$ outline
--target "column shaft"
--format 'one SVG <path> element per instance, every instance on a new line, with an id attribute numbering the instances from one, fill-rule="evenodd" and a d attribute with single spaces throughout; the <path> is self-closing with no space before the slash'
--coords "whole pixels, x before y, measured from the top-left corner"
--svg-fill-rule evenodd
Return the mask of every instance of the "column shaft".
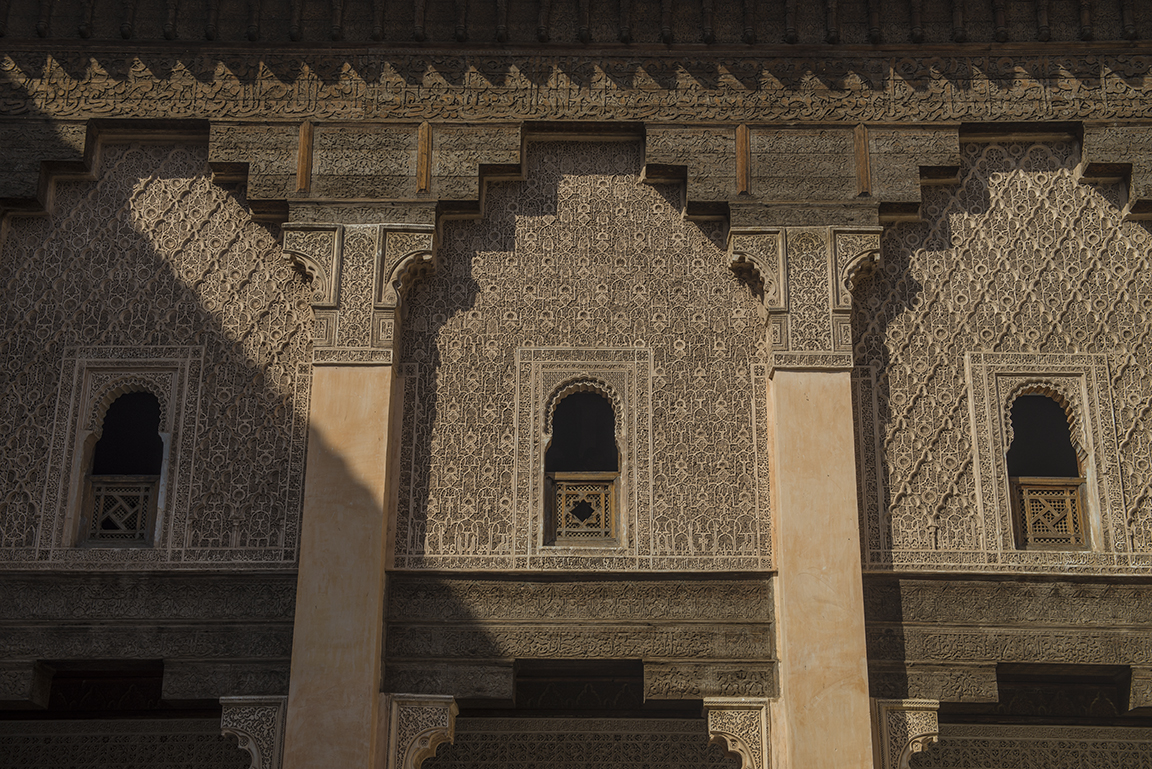
<path id="1" fill-rule="evenodd" d="M 299 571 L 283 769 L 327 769 L 331 767 L 370 767 L 376 756 L 375 744 L 380 681 L 387 516 L 384 510 L 394 372 L 391 366 L 317 366 L 314 370 Z"/>
<path id="2" fill-rule="evenodd" d="M 864 626 L 850 375 L 847 371 L 793 371 L 777 369 L 769 385 L 769 412 L 772 424 L 772 489 L 778 578 L 775 592 L 782 695 L 773 712 L 771 737 L 773 764 L 777 769 L 864 769 L 872 764 L 871 736 Z"/>

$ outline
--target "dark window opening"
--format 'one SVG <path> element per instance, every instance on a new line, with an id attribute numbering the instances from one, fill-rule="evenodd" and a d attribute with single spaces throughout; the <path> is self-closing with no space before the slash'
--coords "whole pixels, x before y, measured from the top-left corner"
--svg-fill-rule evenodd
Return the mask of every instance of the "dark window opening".
<path id="1" fill-rule="evenodd" d="M 92 467 L 85 490 L 86 536 L 88 541 L 101 544 L 140 545 L 147 542 L 149 528 L 156 509 L 159 484 L 164 458 L 164 442 L 159 434 L 160 420 L 160 405 L 156 396 L 146 392 L 135 392 L 120 396 L 109 407 L 104 417 L 102 435 L 93 448 Z"/>
<path id="2" fill-rule="evenodd" d="M 1077 454 L 1072 442 L 1068 419 L 1064 410 L 1054 399 L 1044 395 L 1023 395 L 1012 404 L 1011 415 L 1013 439 L 1006 458 L 1012 494 L 1011 502 L 1018 546 L 1022 548 L 1076 549 L 1085 547 L 1087 543 L 1083 518 L 1082 479 Z"/>
<path id="3" fill-rule="evenodd" d="M 552 439 L 545 456 L 545 473 L 549 512 L 546 538 L 549 544 L 610 544 L 614 542 L 617 495 L 620 461 L 615 436 L 615 415 L 611 402 L 601 394 L 594 392 L 576 392 L 565 397 L 556 405 L 552 420 Z"/>
<path id="4" fill-rule="evenodd" d="M 160 404 L 155 396 L 146 392 L 134 392 L 119 396 L 110 406 L 104 418 L 102 434 L 94 449 L 92 475 L 160 475 L 163 455 L 163 442 L 159 434 L 160 418 Z"/>
<path id="5" fill-rule="evenodd" d="M 1011 420 L 1013 431 L 1013 440 L 1007 455 L 1009 476 L 1077 478 L 1080 474 L 1076 452 L 1072 444 L 1067 416 L 1063 408 L 1052 398 L 1042 395 L 1025 395 L 1016 399 L 1011 409 Z"/>
<path id="6" fill-rule="evenodd" d="M 611 404 L 607 398 L 595 392 L 578 392 L 567 396 L 556 405 L 552 422 L 552 440 L 545 459 L 545 472 L 618 472 L 619 461 L 615 438 L 615 416 Z"/>

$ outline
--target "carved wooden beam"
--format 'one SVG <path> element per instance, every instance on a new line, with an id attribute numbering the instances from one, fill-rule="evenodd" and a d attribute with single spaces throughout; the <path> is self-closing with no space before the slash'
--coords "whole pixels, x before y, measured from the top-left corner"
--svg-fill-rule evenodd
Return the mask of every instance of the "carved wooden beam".
<path id="1" fill-rule="evenodd" d="M 766 769 L 770 768 L 768 700 L 756 698 L 719 697 L 704 699 L 704 710 L 707 716 L 710 742 L 723 748 L 729 756 L 739 758 L 741 762 L 741 769 Z"/>
<path id="2" fill-rule="evenodd" d="M 263 697 L 259 696 L 222 697 L 221 734 L 237 737 L 240 748 L 246 750 L 252 758 L 251 769 L 280 769 L 283 744 L 286 696 Z"/>

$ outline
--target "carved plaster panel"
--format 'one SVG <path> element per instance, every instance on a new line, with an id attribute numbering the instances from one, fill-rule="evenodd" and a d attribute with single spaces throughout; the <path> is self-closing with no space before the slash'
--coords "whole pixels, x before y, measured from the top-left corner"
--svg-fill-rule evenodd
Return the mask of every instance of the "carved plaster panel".
<path id="1" fill-rule="evenodd" d="M 0 449 L 0 465 L 22 471 L 0 475 L 0 561 L 20 569 L 186 568 L 194 564 L 290 568 L 295 561 L 302 481 L 311 352 L 306 330 L 310 321 L 304 285 L 283 257 L 273 235 L 253 221 L 242 196 L 213 185 L 202 146 L 104 145 L 95 180 L 56 184 L 56 214 L 10 220 L 0 250 L 0 286 L 5 286 L 1 378 L 13 384 L 0 401 L 0 424 L 8 438 Z M 173 430 L 169 502 L 155 548 L 73 548 L 65 530 L 79 432 L 91 426 L 100 386 L 117 387 L 118 371 L 135 379 L 124 386 L 158 388 Z"/>
<path id="2" fill-rule="evenodd" d="M 722 225 L 686 222 L 679 212 L 679 191 L 667 184 L 637 184 L 642 158 L 638 143 L 612 142 L 531 142 L 526 149 L 526 181 L 489 183 L 485 219 L 444 223 L 436 276 L 415 286 L 403 332 L 405 403 L 395 561 L 398 568 L 591 569 L 762 569 L 771 566 L 771 545 L 766 444 L 766 370 L 760 361 L 764 320 L 758 302 L 729 270 Z M 540 537 L 542 495 L 539 463 L 545 399 L 568 377 L 610 378 L 627 408 L 626 531 L 619 548 L 545 548 Z"/>
<path id="3" fill-rule="evenodd" d="M 710 743 L 723 746 L 728 756 L 740 757 L 742 769 L 771 769 L 768 701 L 764 699 L 736 697 L 704 698 L 704 710 L 707 716 Z"/>
<path id="4" fill-rule="evenodd" d="M 922 752 L 937 741 L 939 729 L 937 714 L 939 702 L 930 700 L 889 700 L 873 699 L 874 750 L 878 758 L 877 769 L 908 769 L 913 755 Z"/>
<path id="5" fill-rule="evenodd" d="M 280 769 L 282 754 L 287 696 L 240 696 L 220 698 L 222 709 L 220 728 L 222 734 L 235 737 L 239 742 L 239 747 L 251 755 L 251 769 Z"/>
<path id="6" fill-rule="evenodd" d="M 964 143 L 959 184 L 924 187 L 923 223 L 898 223 L 884 232 L 882 266 L 855 282 L 853 321 L 860 488 L 866 569 L 882 570 L 1077 571 L 1083 573 L 1152 572 L 1152 433 L 1144 405 L 1152 393 L 1152 365 L 1145 306 L 1152 306 L 1152 282 L 1145 264 L 1152 237 L 1144 227 L 1123 221 L 1121 185 L 1077 183 L 1078 149 L 1073 143 Z M 1014 550 L 1003 481 L 1003 419 L 998 413 L 1015 384 L 1048 376 L 1079 402 L 1094 480 L 1099 531 L 1090 550 L 1060 554 Z M 971 378 L 965 371 L 966 353 L 971 353 Z"/>

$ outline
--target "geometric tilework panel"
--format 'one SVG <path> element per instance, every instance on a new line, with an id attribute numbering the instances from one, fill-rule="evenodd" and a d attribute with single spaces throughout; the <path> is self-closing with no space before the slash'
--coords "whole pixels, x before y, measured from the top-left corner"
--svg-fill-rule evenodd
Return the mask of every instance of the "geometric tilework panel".
<path id="1" fill-rule="evenodd" d="M 412 290 L 403 341 L 405 408 L 396 563 L 407 568 L 760 569 L 771 563 L 764 425 L 764 367 L 756 364 L 763 327 L 755 300 L 727 266 L 724 226 L 716 222 L 694 223 L 683 219 L 680 186 L 641 183 L 642 147 L 635 142 L 534 142 L 526 150 L 526 181 L 489 184 L 483 219 L 445 224 L 436 274 Z M 636 391 L 621 405 L 630 448 L 620 447 L 629 466 L 626 536 L 615 554 L 538 546 L 540 426 L 550 385 L 517 386 L 583 372 Z"/>
<path id="2" fill-rule="evenodd" d="M 938 743 L 927 748 L 924 752 L 913 754 L 908 764 L 911 769 L 984 769 L 988 767 L 1022 769 L 1152 769 L 1152 730 L 1131 728 L 979 725 L 941 724 Z"/>
<path id="3" fill-rule="evenodd" d="M 54 214 L 38 217 L 9 217 L 6 239 L 0 245 L 0 382 L 4 383 L 0 413 L 0 561 L 13 568 L 148 568 L 209 563 L 289 568 L 296 558 L 311 355 L 311 311 L 305 286 L 282 255 L 273 233 L 253 222 L 242 197 L 211 183 L 205 148 L 195 146 L 107 145 L 96 182 L 58 183 Z M 167 405 L 184 416 L 188 430 L 177 426 L 166 518 L 154 548 L 73 548 L 65 527 L 71 469 L 84 463 L 75 459 L 71 426 L 88 424 L 90 415 L 75 413 L 86 395 L 73 379 L 85 370 L 84 356 L 98 356 L 101 369 L 174 367 L 189 379 L 175 390 L 185 402 Z"/>
<path id="4" fill-rule="evenodd" d="M 96 769 L 245 769 L 252 763 L 250 755 L 237 747 L 236 740 L 221 735 L 219 719 L 165 720 L 18 721 L 0 722 L 0 748 L 5 766 L 23 769 L 58 769 L 81 766 Z"/>
<path id="5" fill-rule="evenodd" d="M 423 769 L 493 769 L 543 767 L 559 769 L 583 769 L 593 767 L 692 769 L 711 767 L 715 769 L 739 769 L 739 760 L 725 757 L 721 747 L 710 746 L 706 723 L 702 720 L 676 719 L 577 719 L 573 718 L 515 719 L 460 718 L 456 723 L 455 744 L 440 746 L 436 756 L 424 761 Z"/>
<path id="6" fill-rule="evenodd" d="M 883 236 L 881 268 L 859 282 L 854 294 L 855 391 L 859 446 L 858 457 L 866 562 L 875 569 L 1062 570 L 1073 556 L 1078 571 L 1152 571 L 1152 312 L 1152 238 L 1145 224 L 1121 221 L 1123 188 L 1114 184 L 1079 184 L 1074 176 L 1080 153 L 1074 142 L 963 144 L 960 184 L 923 188 L 922 222 L 894 225 Z M 1053 376 L 1104 374 L 1082 405 L 1103 449 L 1091 458 L 1099 483 L 1091 492 L 1104 498 L 1105 531 L 1115 531 L 1090 554 L 1045 553 L 1013 554 L 1009 518 L 981 508 L 997 502 L 978 493 L 1002 476 L 1003 449 L 986 430 L 998 420 L 973 419 L 972 405 L 1004 398 L 988 389 L 995 376 L 967 378 L 966 354 L 993 353 L 1003 374 L 1024 374 L 1042 384 L 1050 362 Z M 1070 365 L 1090 353 L 1103 363 Z M 988 461 L 976 466 L 981 451 Z"/>

